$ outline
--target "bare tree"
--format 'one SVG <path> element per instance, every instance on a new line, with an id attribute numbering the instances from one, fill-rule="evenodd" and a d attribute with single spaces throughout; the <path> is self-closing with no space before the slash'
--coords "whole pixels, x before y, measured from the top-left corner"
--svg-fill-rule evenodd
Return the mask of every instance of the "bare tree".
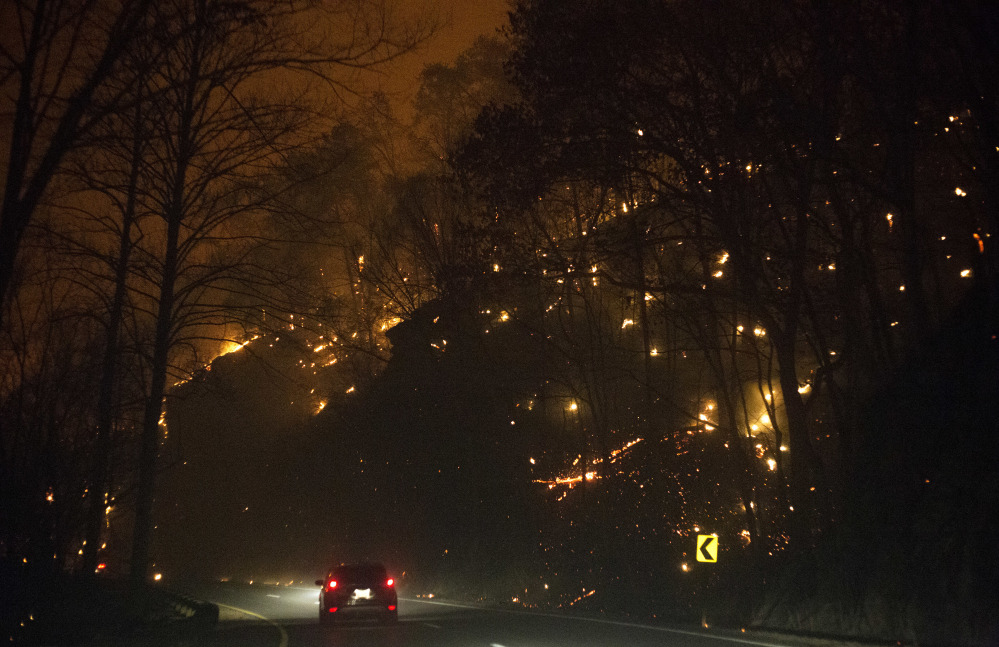
<path id="1" fill-rule="evenodd" d="M 426 31 L 400 31 L 389 23 L 384 7 L 360 5 L 352 10 L 348 3 L 336 4 L 334 15 L 325 17 L 336 28 L 350 28 L 347 38 L 332 37 L 311 46 L 301 41 L 295 28 L 310 17 L 311 3 L 287 5 L 251 1 L 236 3 L 196 0 L 174 3 L 176 45 L 169 50 L 153 79 L 159 91 L 149 115 L 154 133 L 141 184 L 147 207 L 158 215 L 157 226 L 139 252 L 148 270 L 138 291 L 147 295 L 155 330 L 150 351 L 151 379 L 143 418 L 131 576 L 135 585 L 145 580 L 151 539 L 156 463 L 166 379 L 176 351 L 233 316 L 226 295 L 250 292 L 255 271 L 247 262 L 250 250 L 261 243 L 259 216 L 273 194 L 261 179 L 265 171 L 286 155 L 307 126 L 307 113 L 292 100 L 274 98 L 252 85 L 281 70 L 296 69 L 310 71 L 337 85 L 336 68 L 365 68 L 390 59 L 416 45 Z"/>
<path id="2" fill-rule="evenodd" d="M 0 36 L 0 87 L 4 88 L 5 113 L 9 115 L 2 140 L 6 153 L 4 161 L 5 180 L 0 217 L 0 302 L 8 298 L 20 243 L 52 180 L 68 155 L 106 116 L 122 107 L 127 95 L 117 91 L 102 94 L 112 76 L 125 81 L 121 87 L 128 88 L 144 70 L 127 68 L 121 63 L 134 41 L 151 28 L 150 0 L 128 0 L 124 2 L 94 2 L 71 0 L 17 0 L 0 6 L 0 24 L 6 25 Z"/>

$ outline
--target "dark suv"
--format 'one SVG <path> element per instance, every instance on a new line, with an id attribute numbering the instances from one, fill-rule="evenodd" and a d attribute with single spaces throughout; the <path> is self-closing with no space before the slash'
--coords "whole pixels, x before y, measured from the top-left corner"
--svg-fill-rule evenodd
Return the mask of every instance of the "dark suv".
<path id="1" fill-rule="evenodd" d="M 397 621 L 397 596 L 394 579 L 388 575 L 383 565 L 375 563 L 359 563 L 357 564 L 344 564 L 332 568 L 324 580 L 316 580 L 316 584 L 323 587 L 320 596 L 320 604 L 319 617 L 321 622 L 326 624 L 349 619 L 375 618 L 391 623 Z"/>

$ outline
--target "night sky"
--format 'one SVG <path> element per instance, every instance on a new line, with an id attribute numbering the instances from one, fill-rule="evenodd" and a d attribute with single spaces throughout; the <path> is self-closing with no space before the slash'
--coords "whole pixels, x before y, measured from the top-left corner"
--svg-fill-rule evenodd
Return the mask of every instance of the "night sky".
<path id="1" fill-rule="evenodd" d="M 418 76 L 425 65 L 436 63 L 452 63 L 457 56 L 468 48 L 479 36 L 491 36 L 508 23 L 507 16 L 510 8 L 508 0 L 423 0 L 419 3 L 407 3 L 405 9 L 415 11 L 424 8 L 439 17 L 440 29 L 433 39 L 419 47 L 417 51 L 390 65 L 386 70 L 370 75 L 367 82 L 372 89 L 379 89 L 397 97 L 399 109 L 406 111 L 418 87 Z"/>

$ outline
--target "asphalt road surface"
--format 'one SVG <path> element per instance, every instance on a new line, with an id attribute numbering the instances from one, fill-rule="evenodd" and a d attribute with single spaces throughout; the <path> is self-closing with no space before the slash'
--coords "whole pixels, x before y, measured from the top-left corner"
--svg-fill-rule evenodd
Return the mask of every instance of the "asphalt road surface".
<path id="1" fill-rule="evenodd" d="M 763 647 L 783 647 L 796 644 L 735 633 L 718 633 L 695 628 L 665 628 L 602 620 L 591 620 L 508 610 L 489 610 L 442 601 L 407 598 L 399 595 L 399 623 L 393 625 L 361 624 L 331 627 L 321 626 L 318 620 L 318 587 L 255 585 L 225 583 L 190 591 L 220 605 L 220 619 L 210 644 L 222 647 L 649 647 L 736 647 L 748 645 Z"/>

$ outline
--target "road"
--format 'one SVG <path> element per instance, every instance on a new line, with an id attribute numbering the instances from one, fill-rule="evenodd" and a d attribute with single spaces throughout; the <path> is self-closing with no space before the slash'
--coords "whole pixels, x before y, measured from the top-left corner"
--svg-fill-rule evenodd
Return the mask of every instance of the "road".
<path id="1" fill-rule="evenodd" d="M 490 610 L 446 602 L 400 597 L 398 623 L 391 626 L 364 624 L 340 627 L 322 627 L 318 621 L 318 587 L 231 584 L 227 583 L 191 590 L 200 597 L 220 605 L 220 620 L 210 644 L 219 647 L 567 647 L 736 647 L 750 645 L 761 647 L 786 647 L 795 643 L 778 643 L 768 639 L 733 633 L 720 635 L 695 628 L 652 627 L 612 621 L 572 618 L 507 610 Z"/>

